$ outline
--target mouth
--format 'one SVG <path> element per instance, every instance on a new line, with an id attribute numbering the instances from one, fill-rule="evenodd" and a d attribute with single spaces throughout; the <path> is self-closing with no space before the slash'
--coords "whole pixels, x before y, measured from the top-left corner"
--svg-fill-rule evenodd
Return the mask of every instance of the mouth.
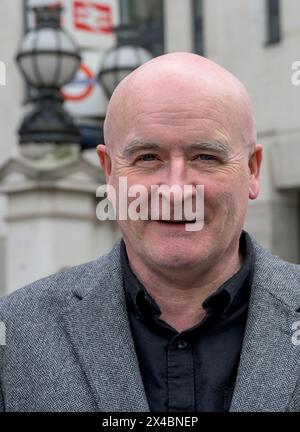
<path id="1" fill-rule="evenodd" d="M 205 219 L 204 221 L 194 220 L 173 220 L 159 219 L 157 220 L 151 220 L 148 222 L 155 222 L 158 229 L 165 231 L 170 233 L 171 232 L 178 234 L 182 234 L 184 231 L 187 234 L 193 233 L 193 232 L 202 230 L 204 226 L 205 222 Z"/>

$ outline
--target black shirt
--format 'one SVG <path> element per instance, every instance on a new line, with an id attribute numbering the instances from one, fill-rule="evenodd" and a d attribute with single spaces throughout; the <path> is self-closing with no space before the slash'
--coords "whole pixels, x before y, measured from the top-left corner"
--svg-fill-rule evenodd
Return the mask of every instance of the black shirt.
<path id="1" fill-rule="evenodd" d="M 129 264 L 124 241 L 121 246 L 121 257 L 127 306 L 133 337 L 149 407 L 152 412 L 174 411 L 220 412 L 229 410 L 236 377 L 246 320 L 254 263 L 254 252 L 250 237 L 247 233 L 243 232 L 240 239 L 240 253 L 245 257 L 242 266 L 237 273 L 221 286 L 202 303 L 207 314 L 200 323 L 187 330 L 179 332 L 159 318 L 160 311 L 159 307 L 132 271 Z"/>

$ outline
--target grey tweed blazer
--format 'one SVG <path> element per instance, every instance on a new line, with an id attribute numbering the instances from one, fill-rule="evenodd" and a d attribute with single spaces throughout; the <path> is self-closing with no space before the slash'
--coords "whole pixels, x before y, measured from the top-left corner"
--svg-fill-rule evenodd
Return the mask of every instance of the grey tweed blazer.
<path id="1" fill-rule="evenodd" d="M 0 319 L 6 324 L 6 345 L 0 346 L 0 411 L 149 411 L 126 311 L 120 264 L 120 242 L 118 241 L 110 253 L 96 260 L 47 277 L 18 290 L 0 301 Z M 300 345 L 293 343 L 293 323 L 300 320 L 300 273 L 300 267 L 283 261 L 267 252 L 252 239 L 254 243 L 256 255 L 255 271 L 251 294 L 249 311 L 237 378 L 230 411 L 300 411 Z"/>

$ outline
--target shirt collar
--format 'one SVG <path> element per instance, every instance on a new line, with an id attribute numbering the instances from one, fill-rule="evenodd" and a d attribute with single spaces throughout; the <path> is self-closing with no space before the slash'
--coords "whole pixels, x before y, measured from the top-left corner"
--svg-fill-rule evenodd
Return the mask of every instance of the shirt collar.
<path id="1" fill-rule="evenodd" d="M 243 304 L 248 302 L 253 275 L 254 263 L 255 258 L 254 254 L 254 250 L 251 239 L 247 232 L 243 231 L 240 238 L 240 252 L 244 258 L 243 264 L 237 272 L 204 301 L 202 305 L 206 310 L 208 315 L 222 315 L 232 313 Z M 121 261 L 126 299 L 131 310 L 137 315 L 144 314 L 146 310 L 154 316 L 159 316 L 161 312 L 159 307 L 155 301 L 147 291 L 143 285 L 136 276 L 132 270 L 129 263 L 124 241 L 122 238 L 121 245 Z M 145 304 L 147 307 L 145 310 Z"/>
<path id="2" fill-rule="evenodd" d="M 232 312 L 238 308 L 249 300 L 251 286 L 253 277 L 254 263 L 255 259 L 254 250 L 251 239 L 248 233 L 243 230 L 240 239 L 239 250 L 244 259 L 241 267 L 231 278 L 226 281 L 212 294 L 203 302 L 202 306 L 209 311 L 218 311 L 224 315 Z"/>
<path id="3" fill-rule="evenodd" d="M 153 314 L 159 316 L 161 312 L 159 307 L 155 301 L 148 292 L 132 270 L 129 263 L 124 240 L 122 238 L 121 243 L 121 262 L 123 278 L 124 289 L 125 289 L 126 300 L 130 308 L 134 313 L 135 315 L 139 315 L 141 312 L 140 307 L 141 303 L 147 304 L 151 310 Z"/>

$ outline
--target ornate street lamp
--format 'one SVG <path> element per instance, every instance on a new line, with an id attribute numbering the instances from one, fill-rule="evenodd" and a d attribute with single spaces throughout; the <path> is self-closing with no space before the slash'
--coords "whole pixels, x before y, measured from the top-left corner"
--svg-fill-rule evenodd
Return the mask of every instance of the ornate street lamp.
<path id="1" fill-rule="evenodd" d="M 98 77 L 109 99 L 110 98 L 114 90 L 121 80 L 138 67 L 152 58 L 152 54 L 138 44 L 140 34 L 140 30 L 136 26 L 123 25 L 114 29 L 117 36 L 117 46 L 112 48 L 105 54 Z"/>
<path id="2" fill-rule="evenodd" d="M 18 132 L 20 137 L 20 144 L 39 143 L 62 143 L 69 144 L 78 143 L 80 139 L 80 133 L 72 118 L 63 108 L 63 100 L 59 89 L 73 79 L 81 62 L 81 58 L 78 47 L 71 37 L 61 27 L 60 22 L 61 6 L 43 6 L 33 8 L 36 20 L 36 28 L 26 34 L 16 59 L 20 69 L 27 83 L 36 89 L 36 95 L 29 100 L 37 105 L 24 119 Z"/>

